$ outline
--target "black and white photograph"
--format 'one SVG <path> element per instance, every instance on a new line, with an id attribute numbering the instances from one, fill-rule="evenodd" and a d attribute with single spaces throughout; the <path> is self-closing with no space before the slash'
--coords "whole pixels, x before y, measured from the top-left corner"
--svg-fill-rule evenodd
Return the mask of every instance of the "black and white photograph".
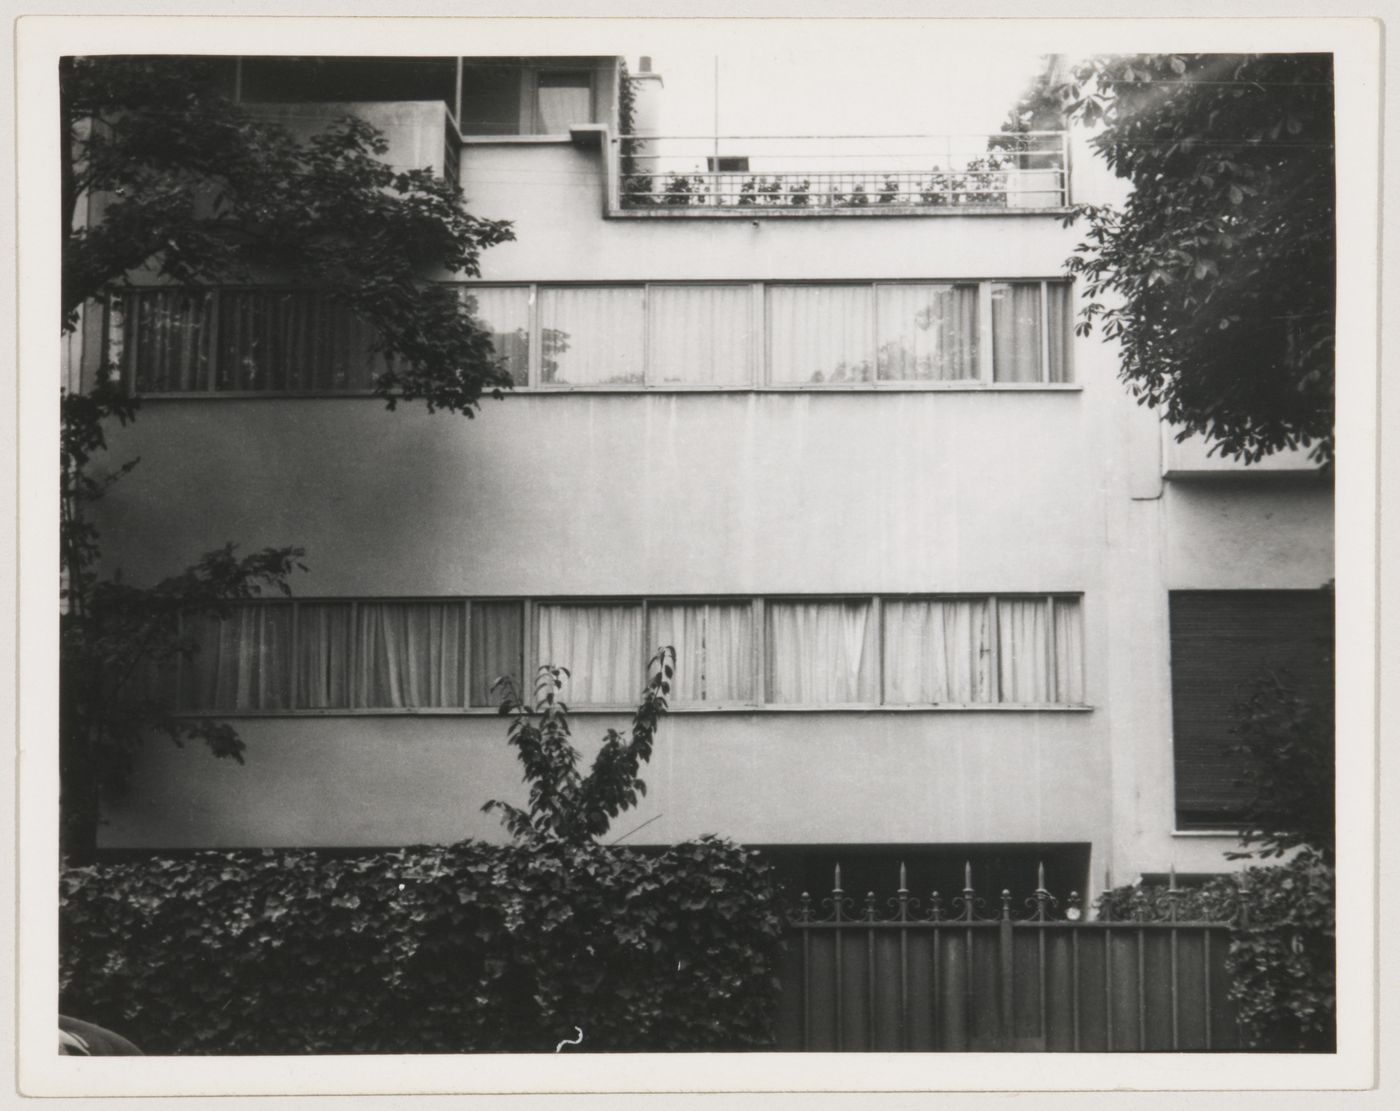
<path id="1" fill-rule="evenodd" d="M 20 1072 L 31 1095 L 225 1095 L 262 1093 L 1367 1087 L 1373 1047 L 1375 645 L 1376 132 L 1341 132 L 1378 114 L 1378 28 L 1359 20 L 1271 23 L 1226 38 L 1014 21 L 548 21 L 345 21 L 204 21 L 157 36 L 108 18 L 113 34 L 42 20 L 18 76 L 50 99 L 19 116 L 22 179 L 37 184 L 48 269 L 20 324 L 48 361 L 21 368 L 48 470 L 21 467 L 20 506 L 52 514 L 21 605 L 21 922 Z"/>

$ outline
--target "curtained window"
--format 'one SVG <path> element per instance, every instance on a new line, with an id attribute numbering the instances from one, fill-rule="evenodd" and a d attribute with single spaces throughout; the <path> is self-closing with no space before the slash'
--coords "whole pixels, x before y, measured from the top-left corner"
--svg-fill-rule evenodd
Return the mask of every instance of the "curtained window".
<path id="1" fill-rule="evenodd" d="M 357 608 L 355 655 L 355 705 L 366 708 L 454 707 L 463 705 L 463 608 L 461 602 L 433 603 L 363 602 Z"/>
<path id="2" fill-rule="evenodd" d="M 974 381 L 978 376 L 978 290 L 976 284 L 958 285 L 901 284 L 877 286 L 878 370 L 881 381 Z"/>
<path id="3" fill-rule="evenodd" d="M 994 677 L 992 671 L 992 630 L 989 599 L 947 599 L 888 601 L 883 604 L 885 701 L 892 704 L 974 704 L 994 701 Z"/>
<path id="4" fill-rule="evenodd" d="M 650 288 L 647 308 L 649 381 L 653 384 L 733 385 L 753 381 L 752 336 L 750 316 L 751 293 L 748 286 L 679 286 L 661 285 Z"/>
<path id="5" fill-rule="evenodd" d="M 563 700 L 573 705 L 622 705 L 634 701 L 644 685 L 641 608 L 638 603 L 608 604 L 582 603 L 542 604 L 536 605 L 536 658 L 539 665 L 551 664 L 570 670 L 563 689 Z"/>
<path id="6" fill-rule="evenodd" d="M 770 380 L 775 384 L 817 384 L 870 382 L 873 378 L 873 288 L 869 285 L 831 285 L 785 286 L 777 285 L 768 287 L 768 309 Z"/>
<path id="7" fill-rule="evenodd" d="M 556 71 L 542 70 L 537 73 L 536 134 L 563 134 L 573 125 L 592 122 L 591 75 L 589 71 Z"/>
<path id="8" fill-rule="evenodd" d="M 1071 341 L 1073 336 L 1071 287 L 1064 283 L 1051 282 L 1046 284 L 1047 305 L 1046 309 L 1049 359 L 1048 381 L 1062 383 L 1072 381 Z"/>
<path id="9" fill-rule="evenodd" d="M 502 361 L 514 384 L 520 386 L 528 385 L 530 290 L 524 287 L 494 287 L 472 286 L 463 288 L 462 293 L 467 312 L 490 336 L 496 358 Z"/>
<path id="10" fill-rule="evenodd" d="M 292 609 L 276 605 L 237 605 L 226 620 L 211 618 L 195 619 L 186 624 L 187 631 L 199 647 L 191 659 L 181 662 L 182 687 L 180 703 L 184 708 L 211 710 L 271 710 L 292 708 L 291 677 Z"/>
<path id="11" fill-rule="evenodd" d="M 672 703 L 751 703 L 754 698 L 752 654 L 752 606 L 748 603 L 653 603 L 648 608 L 648 646 L 653 649 L 668 645 L 676 649 L 676 665 L 671 698 Z"/>
<path id="12" fill-rule="evenodd" d="M 1075 598 L 1003 596 L 992 598 L 938 598 L 885 601 L 883 611 L 885 703 L 898 705 L 995 703 L 1028 705 L 1083 704 L 1082 624 L 1079 601 Z"/>
<path id="13" fill-rule="evenodd" d="M 541 378 L 545 384 L 606 385 L 642 383 L 645 329 L 643 312 L 644 294 L 641 287 L 551 287 L 540 291 Z"/>
<path id="14" fill-rule="evenodd" d="M 297 684 L 298 706 L 308 708 L 345 708 L 351 705 L 350 663 L 352 656 L 353 607 L 347 603 L 301 603 L 297 609 Z"/>
<path id="15" fill-rule="evenodd" d="M 993 379 L 997 382 L 1038 382 L 1043 380 L 1041 372 L 1040 282 L 993 284 L 991 288 Z"/>
<path id="16" fill-rule="evenodd" d="M 530 702 L 533 697 L 533 675 L 525 675 L 523 670 L 524 640 L 523 604 L 519 602 L 473 602 L 471 608 L 471 662 L 470 697 L 472 706 L 499 706 L 502 692 L 493 688 L 499 678 L 512 677 L 523 700 Z"/>
<path id="17" fill-rule="evenodd" d="M 767 702 L 806 705 L 873 703 L 878 701 L 877 638 L 870 600 L 837 600 L 833 601 L 775 601 L 767 604 Z"/>

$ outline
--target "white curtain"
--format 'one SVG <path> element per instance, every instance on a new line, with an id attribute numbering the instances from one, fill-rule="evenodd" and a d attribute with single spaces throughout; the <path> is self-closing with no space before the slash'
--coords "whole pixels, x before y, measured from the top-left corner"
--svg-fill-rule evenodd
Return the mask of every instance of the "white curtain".
<path id="1" fill-rule="evenodd" d="M 883 603 L 885 698 L 887 704 L 973 704 L 990 702 L 994 699 L 991 665 L 992 632 L 988 599 L 949 598 L 890 601 Z"/>
<path id="2" fill-rule="evenodd" d="M 975 285 L 902 284 L 877 286 L 879 358 L 879 378 L 888 381 L 951 381 L 977 379 L 978 294 Z"/>
<path id="3" fill-rule="evenodd" d="M 359 604 L 356 643 L 356 706 L 371 708 L 448 707 L 462 705 L 462 603 L 412 603 L 368 602 Z"/>
<path id="4" fill-rule="evenodd" d="M 643 290 L 639 287 L 555 287 L 540 292 L 542 382 L 582 385 L 641 383 L 643 379 L 644 326 L 643 317 Z"/>
<path id="5" fill-rule="evenodd" d="M 835 285 L 781 286 L 768 287 L 768 305 L 771 381 L 778 384 L 799 383 L 864 382 L 873 379 L 873 291 L 869 285 Z"/>
<path id="6" fill-rule="evenodd" d="M 1072 381 L 1071 342 L 1073 327 L 1071 314 L 1073 308 L 1069 285 L 1062 283 L 1048 283 L 1046 287 L 1049 364 L 1048 380 L 1052 382 L 1067 382 Z"/>
<path id="7" fill-rule="evenodd" d="M 873 703 L 878 699 L 875 631 L 869 601 L 838 602 L 773 602 L 766 604 L 768 637 L 768 702 L 813 705 Z"/>
<path id="8" fill-rule="evenodd" d="M 183 661 L 183 708 L 203 710 L 240 710 L 283 709 L 291 707 L 291 607 L 275 605 L 247 605 L 235 607 L 228 620 L 204 619 L 191 623 L 200 649 L 190 660 Z"/>
<path id="9" fill-rule="evenodd" d="M 633 703 L 644 685 L 641 615 L 640 605 L 574 604 L 540 604 L 535 607 L 537 634 L 537 662 L 567 668 L 571 673 L 564 685 L 563 698 L 572 705 L 617 705 Z"/>
<path id="10" fill-rule="evenodd" d="M 471 286 L 462 288 L 462 296 L 468 313 L 490 336 L 497 359 L 503 360 L 513 382 L 518 386 L 526 386 L 528 379 L 529 334 L 529 289 L 524 287 L 493 287 Z"/>
<path id="11" fill-rule="evenodd" d="M 991 290 L 992 307 L 993 359 L 994 380 L 1000 382 L 1035 382 L 1043 380 L 1040 371 L 1040 336 L 1039 283 L 1010 283 L 994 285 Z"/>
<path id="12" fill-rule="evenodd" d="M 471 605 L 471 706 L 491 706 L 500 704 L 501 691 L 492 691 L 495 684 L 501 677 L 510 676 L 515 682 L 516 688 L 527 702 L 532 698 L 534 675 L 523 675 L 523 608 L 521 602 L 478 602 Z"/>
<path id="13" fill-rule="evenodd" d="M 123 292 L 114 304 L 121 314 L 121 325 L 115 330 L 119 348 L 114 356 L 140 391 L 155 392 L 204 391 L 212 388 L 209 373 L 212 293 L 195 291 L 151 289 Z"/>
<path id="14" fill-rule="evenodd" d="M 591 110 L 591 82 L 588 73 L 552 74 L 542 71 L 537 80 L 537 101 L 539 134 L 561 134 L 568 131 L 571 125 L 590 122 Z"/>
<path id="15" fill-rule="evenodd" d="M 331 604 L 302 603 L 298 606 L 297 621 L 298 663 L 298 706 L 308 708 L 342 708 L 350 706 L 351 606 L 345 603 Z"/>
<path id="16" fill-rule="evenodd" d="M 1044 704 L 1050 701 L 1049 686 L 1051 665 L 1048 604 L 1045 598 L 1022 599 L 1002 597 L 997 602 L 998 626 L 998 664 L 1001 702 L 1017 704 Z"/>
<path id="17" fill-rule="evenodd" d="M 750 384 L 753 380 L 750 311 L 751 293 L 747 286 L 655 286 L 650 289 L 647 309 L 649 334 L 649 359 L 652 382 L 702 385 Z"/>
<path id="18" fill-rule="evenodd" d="M 747 604 L 708 603 L 660 604 L 649 605 L 649 650 L 668 645 L 676 649 L 676 665 L 671 697 L 675 703 L 716 702 L 747 703 L 753 701 L 752 634 L 751 606 Z"/>
<path id="19" fill-rule="evenodd" d="M 1056 675 L 1056 702 L 1064 704 L 1082 704 L 1085 700 L 1083 669 L 1083 631 L 1081 605 L 1077 598 L 1056 597 L 1053 602 Z"/>

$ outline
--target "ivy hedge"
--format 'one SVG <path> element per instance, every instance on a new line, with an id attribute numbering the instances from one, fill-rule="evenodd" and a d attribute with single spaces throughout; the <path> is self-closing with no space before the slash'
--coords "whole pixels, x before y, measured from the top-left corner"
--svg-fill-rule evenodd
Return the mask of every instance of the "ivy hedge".
<path id="1" fill-rule="evenodd" d="M 346 856 L 308 850 L 212 852 L 68 869 L 61 876 L 60 1010 L 118 1030 L 148 1054 L 230 1054 L 550 1052 L 582 1028 L 580 1051 L 734 1051 L 772 1048 L 782 924 L 769 866 L 757 853 L 709 836 L 655 853 L 546 839 L 513 845 L 464 844 Z"/>

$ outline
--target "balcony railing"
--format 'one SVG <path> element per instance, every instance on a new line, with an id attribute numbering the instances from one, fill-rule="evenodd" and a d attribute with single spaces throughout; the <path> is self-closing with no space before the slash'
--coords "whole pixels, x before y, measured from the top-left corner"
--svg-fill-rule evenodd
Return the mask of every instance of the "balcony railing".
<path id="1" fill-rule="evenodd" d="M 613 208 L 628 212 L 670 215 L 765 213 L 778 214 L 870 212 L 901 213 L 938 210 L 991 211 L 1053 209 L 1069 205 L 1067 132 L 1027 132 L 966 136 L 757 136 L 743 137 L 623 136 L 614 140 L 616 193 Z"/>

